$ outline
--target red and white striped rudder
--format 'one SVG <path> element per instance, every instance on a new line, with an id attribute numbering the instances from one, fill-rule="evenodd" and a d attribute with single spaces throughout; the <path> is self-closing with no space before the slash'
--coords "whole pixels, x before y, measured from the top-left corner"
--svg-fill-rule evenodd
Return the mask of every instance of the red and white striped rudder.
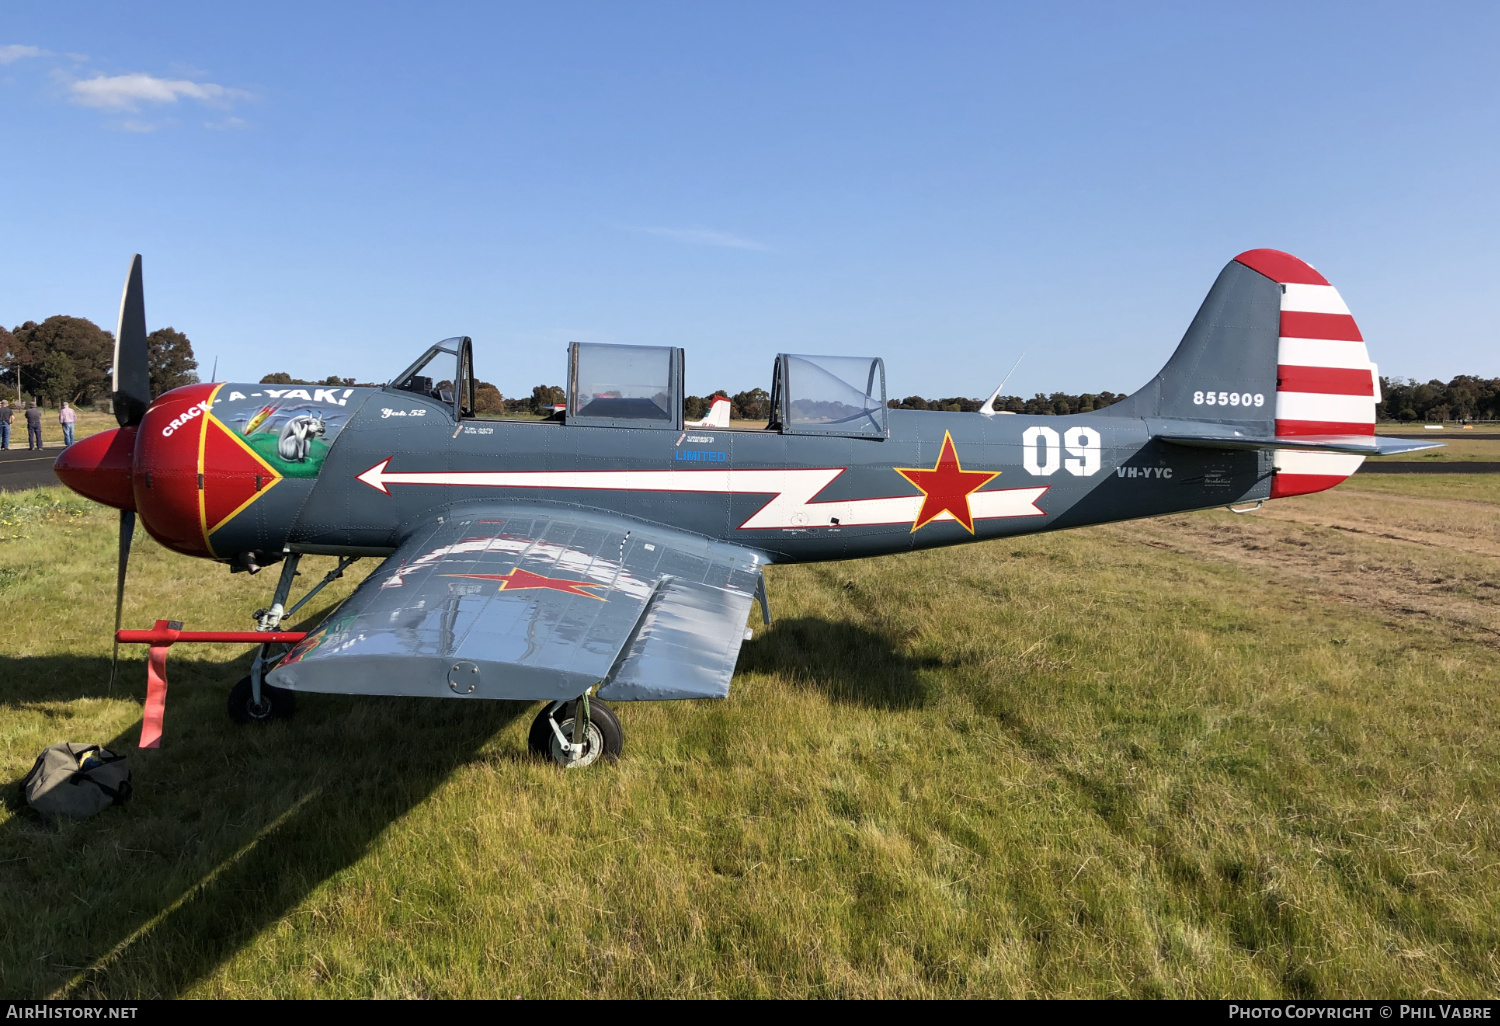
<path id="1" fill-rule="evenodd" d="M 1282 294 L 1278 347 L 1275 434 L 1278 438 L 1305 436 L 1373 436 L 1379 391 L 1377 369 L 1370 359 L 1361 334 L 1341 295 L 1316 269 L 1294 256 L 1277 250 L 1257 249 L 1240 254 L 1235 260 L 1278 283 Z M 1363 456 L 1277 449 L 1271 498 L 1317 492 L 1334 486 L 1355 472 L 1363 461 Z"/>

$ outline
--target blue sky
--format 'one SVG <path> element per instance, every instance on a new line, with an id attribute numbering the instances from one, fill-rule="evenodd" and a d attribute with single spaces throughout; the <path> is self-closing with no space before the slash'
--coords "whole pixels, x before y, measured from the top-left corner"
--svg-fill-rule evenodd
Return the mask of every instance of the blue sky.
<path id="1" fill-rule="evenodd" d="M 884 355 L 892 395 L 985 395 L 1024 351 L 1007 392 L 1134 390 L 1163 364 L 1224 261 L 1248 247 L 1285 248 L 1319 267 L 1343 293 L 1386 375 L 1500 374 L 1497 322 L 1500 8 L 1494 5 L 841 3 L 253 4 L 10 3 L 0 28 L 0 322 L 76 313 L 111 328 L 130 253 L 144 253 L 148 324 L 187 331 L 206 370 L 217 356 L 220 379 L 254 379 L 270 371 L 386 379 L 430 341 L 460 332 L 474 336 L 479 374 L 512 395 L 561 379 L 568 340 L 686 346 L 689 390 L 765 385 L 776 351 Z"/>

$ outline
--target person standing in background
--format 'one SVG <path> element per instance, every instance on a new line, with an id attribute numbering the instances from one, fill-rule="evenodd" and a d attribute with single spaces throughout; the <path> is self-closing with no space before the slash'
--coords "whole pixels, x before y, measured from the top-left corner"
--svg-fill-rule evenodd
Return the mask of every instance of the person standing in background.
<path id="1" fill-rule="evenodd" d="M 77 418 L 76 412 L 67 401 L 63 401 L 59 414 L 59 420 L 62 429 L 64 446 L 73 445 L 75 425 Z"/>
<path id="2" fill-rule="evenodd" d="M 9 450 L 9 438 L 14 412 L 9 406 L 8 400 L 0 400 L 0 450 Z"/>
<path id="3" fill-rule="evenodd" d="M 27 403 L 25 414 L 28 438 L 28 449 L 40 450 L 43 448 L 41 431 L 42 423 L 42 412 L 35 402 Z"/>

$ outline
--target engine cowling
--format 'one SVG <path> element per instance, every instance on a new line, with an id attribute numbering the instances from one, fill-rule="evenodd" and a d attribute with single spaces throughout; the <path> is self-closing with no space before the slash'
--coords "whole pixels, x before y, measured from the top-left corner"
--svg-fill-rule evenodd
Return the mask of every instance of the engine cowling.
<path id="1" fill-rule="evenodd" d="M 208 414 L 215 384 L 187 385 L 164 394 L 151 403 L 137 431 L 133 488 L 136 508 L 148 533 L 165 547 L 189 556 L 214 557 L 204 522 L 204 506 L 209 476 L 217 481 L 222 472 L 204 461 L 204 437 L 210 419 Z"/>
<path id="2" fill-rule="evenodd" d="M 247 546 L 243 537 L 228 552 L 215 548 L 215 531 L 246 510 L 282 476 L 211 413 L 220 384 L 195 384 L 173 390 L 152 401 L 139 426 L 114 429 L 85 438 L 64 450 L 54 466 L 60 479 L 77 493 L 115 508 L 135 510 L 150 535 L 167 548 L 186 555 L 219 559 L 239 557 L 242 548 L 272 559 L 279 552 L 290 524 L 259 523 L 254 539 Z"/>

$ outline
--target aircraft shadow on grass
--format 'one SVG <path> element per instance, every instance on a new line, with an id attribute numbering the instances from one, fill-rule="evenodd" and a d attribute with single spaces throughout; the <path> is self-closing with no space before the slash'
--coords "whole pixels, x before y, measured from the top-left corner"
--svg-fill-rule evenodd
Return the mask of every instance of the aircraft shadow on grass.
<path id="1" fill-rule="evenodd" d="M 130 757 L 136 792 L 125 809 L 109 809 L 85 822 L 49 828 L 25 807 L 19 778 L 6 783 L 3 801 L 15 814 L 0 829 L 0 893 L 28 895 L 37 923 L 22 925 L 10 943 L 29 948 L 0 965 L 0 990 L 15 995 L 75 997 L 174 996 L 184 992 L 297 907 L 317 885 L 357 862 L 384 831 L 434 792 L 456 769 L 475 759 L 494 734 L 533 707 L 525 703 L 305 695 L 293 720 L 264 727 L 234 725 L 224 709 L 228 686 L 248 672 L 249 654 L 230 661 L 195 660 L 184 652 L 169 659 L 170 698 L 162 749 L 137 750 L 139 720 L 114 738 L 78 737 L 62 704 L 86 697 L 144 699 L 144 660 L 122 659 L 120 679 L 111 693 L 107 658 L 0 658 L 0 709 L 41 711 L 58 722 L 53 740 L 95 741 Z M 37 945 L 18 944 L 18 936 L 35 936 Z"/>
<path id="2" fill-rule="evenodd" d="M 833 702 L 886 710 L 920 708 L 931 699 L 933 687 L 924 671 L 953 665 L 953 659 L 915 657 L 905 653 L 899 643 L 882 632 L 857 625 L 809 618 L 777 619 L 769 630 L 742 645 L 736 673 L 762 673 L 786 676 L 800 686 L 822 693 Z"/>
<path id="3" fill-rule="evenodd" d="M 301 695 L 295 719 L 263 727 L 234 725 L 224 709 L 228 686 L 248 672 L 250 654 L 225 662 L 198 658 L 180 648 L 167 664 L 170 689 L 164 745 L 154 752 L 136 749 L 139 721 L 107 740 L 71 723 L 67 704 L 86 698 L 144 699 L 144 652 L 126 649 L 114 689 L 108 688 L 109 660 L 97 657 L 0 657 L 0 710 L 39 712 L 57 722 L 52 740 L 96 741 L 131 758 L 136 791 L 128 806 L 77 824 L 46 827 L 25 805 L 18 778 L 7 783 L 2 797 L 14 816 L 0 828 L 0 892 L 60 896 L 52 905 L 33 897 L 38 938 L 46 938 L 41 972 L 16 960 L 0 969 L 0 991 L 85 998 L 180 995 L 228 960 L 262 931 L 291 914 L 319 884 L 359 861 L 383 832 L 432 794 L 455 770 L 476 759 L 493 735 L 535 707 L 527 703 Z M 785 620 L 742 648 L 739 671 L 781 674 L 836 701 L 888 709 L 921 707 L 929 697 L 924 672 L 944 662 L 909 657 L 886 635 L 863 627 L 804 618 Z"/>

